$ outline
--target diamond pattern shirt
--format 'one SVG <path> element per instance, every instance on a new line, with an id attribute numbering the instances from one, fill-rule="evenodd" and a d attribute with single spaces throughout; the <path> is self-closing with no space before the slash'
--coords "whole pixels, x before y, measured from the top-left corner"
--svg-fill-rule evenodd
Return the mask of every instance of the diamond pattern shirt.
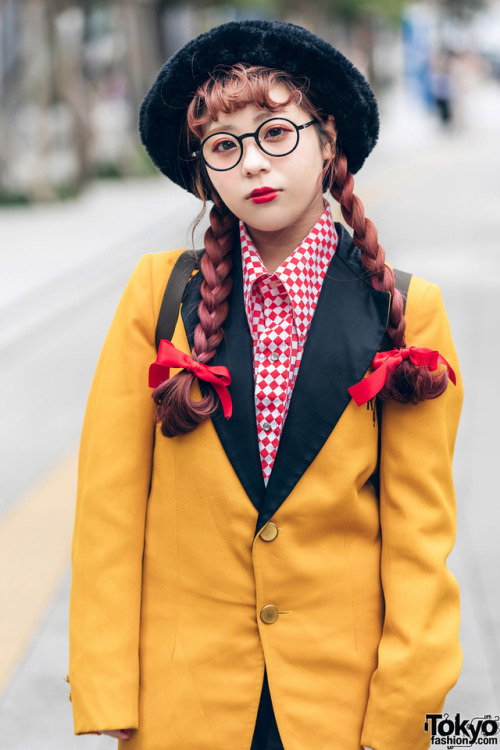
<path id="1" fill-rule="evenodd" d="M 246 313 L 253 342 L 253 354 L 256 418 L 261 464 L 266 487 L 272 470 L 308 333 L 317 303 L 326 271 L 336 249 L 338 240 L 329 205 L 308 235 L 272 274 L 268 272 L 249 236 L 244 224 L 240 221 L 240 235 L 242 252 L 244 297 Z"/>

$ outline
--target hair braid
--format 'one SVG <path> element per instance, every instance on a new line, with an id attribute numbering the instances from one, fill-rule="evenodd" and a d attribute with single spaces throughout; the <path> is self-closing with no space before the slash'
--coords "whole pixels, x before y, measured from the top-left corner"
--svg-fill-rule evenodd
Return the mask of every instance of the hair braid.
<path id="1" fill-rule="evenodd" d="M 391 302 L 387 331 L 395 347 L 404 347 L 406 323 L 403 312 L 403 301 L 401 293 L 395 287 L 395 279 L 393 271 L 385 262 L 385 252 L 379 243 L 377 230 L 373 222 L 366 218 L 362 201 L 353 193 L 354 181 L 352 174 L 348 171 L 346 156 L 338 151 L 335 173 L 331 189 L 332 196 L 339 202 L 344 219 L 353 230 L 353 241 L 361 252 L 361 259 L 364 267 L 370 275 L 372 285 L 375 289 L 391 292 Z M 413 403 L 423 400 L 435 398 L 443 393 L 448 383 L 448 374 L 446 369 L 436 373 L 430 371 L 423 367 L 413 365 L 410 360 L 404 360 L 392 374 L 383 390 L 378 394 L 380 398 Z"/>
<path id="2" fill-rule="evenodd" d="M 204 364 L 209 362 L 215 354 L 216 349 L 223 337 L 222 327 L 226 319 L 228 311 L 227 299 L 232 287 L 231 271 L 233 238 L 237 220 L 224 206 L 215 204 L 210 211 L 210 225 L 205 234 L 205 251 L 201 260 L 201 272 L 204 278 L 201 287 L 201 299 L 198 309 L 199 322 L 194 333 L 194 346 L 190 355 Z M 190 392 L 195 376 L 191 373 L 183 370 L 158 386 L 153 392 L 152 396 L 156 404 L 155 420 L 162 424 L 162 433 L 169 438 L 190 432 L 199 424 L 209 419 L 217 407 L 215 391 L 212 391 L 200 400 L 196 401 L 191 398 Z"/>

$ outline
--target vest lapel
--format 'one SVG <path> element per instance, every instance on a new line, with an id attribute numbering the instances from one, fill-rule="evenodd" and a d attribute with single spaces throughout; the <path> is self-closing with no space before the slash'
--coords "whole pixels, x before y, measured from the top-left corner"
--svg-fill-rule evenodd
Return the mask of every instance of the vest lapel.
<path id="1" fill-rule="evenodd" d="M 267 522 L 290 493 L 323 446 L 350 401 L 347 388 L 360 380 L 365 374 L 382 340 L 386 328 L 391 294 L 374 290 L 363 268 L 358 251 L 348 233 L 340 224 L 336 223 L 339 240 L 338 247 L 327 272 L 309 332 L 273 469 L 268 483 L 265 501 L 260 511 L 257 530 Z"/>
<path id="2" fill-rule="evenodd" d="M 227 366 L 231 375 L 231 384 L 229 388 L 233 405 L 233 413 L 230 419 L 226 421 L 220 405 L 213 418 L 213 423 L 223 447 L 240 481 L 251 501 L 258 511 L 262 506 L 265 489 L 259 453 L 255 411 L 252 342 L 244 306 L 241 257 L 239 242 L 233 253 L 233 286 L 228 300 L 229 310 L 224 329 L 225 336 L 218 348 L 215 356 L 208 364 Z M 203 276 L 199 273 L 188 283 L 183 297 L 182 316 L 190 347 L 193 348 L 194 330 L 198 322 L 197 309 L 201 296 L 200 289 Z M 200 381 L 201 390 L 204 395 L 208 391 L 208 386 Z"/>

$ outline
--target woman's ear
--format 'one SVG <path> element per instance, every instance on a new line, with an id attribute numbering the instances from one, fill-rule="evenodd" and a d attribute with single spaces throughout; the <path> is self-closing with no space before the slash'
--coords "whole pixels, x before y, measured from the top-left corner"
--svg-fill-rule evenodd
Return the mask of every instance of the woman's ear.
<path id="1" fill-rule="evenodd" d="M 326 130 L 330 137 L 325 139 L 322 151 L 323 160 L 326 161 L 333 159 L 336 152 L 335 146 L 337 137 L 337 132 L 335 120 L 333 116 L 329 114 L 327 122 L 323 124 L 324 129 Z"/>

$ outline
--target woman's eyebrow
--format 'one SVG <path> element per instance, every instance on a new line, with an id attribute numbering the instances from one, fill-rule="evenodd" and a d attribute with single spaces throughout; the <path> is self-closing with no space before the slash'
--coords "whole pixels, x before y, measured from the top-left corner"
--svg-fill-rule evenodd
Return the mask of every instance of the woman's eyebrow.
<path id="1" fill-rule="evenodd" d="M 204 135 L 205 138 L 213 133 L 231 131 L 236 131 L 237 127 L 231 124 L 219 123 L 218 121 L 213 123 L 208 129 Z"/>
<path id="2" fill-rule="evenodd" d="M 236 126 L 230 123 L 219 123 L 217 120 L 208 130 L 205 136 L 206 137 L 212 133 L 230 131 L 235 131 L 239 129 Z M 254 123 L 258 123 L 265 120 L 280 115 L 277 113 L 282 113 L 287 107 L 283 107 L 282 109 L 275 111 L 269 110 L 265 110 L 257 114 L 253 119 Z"/>

